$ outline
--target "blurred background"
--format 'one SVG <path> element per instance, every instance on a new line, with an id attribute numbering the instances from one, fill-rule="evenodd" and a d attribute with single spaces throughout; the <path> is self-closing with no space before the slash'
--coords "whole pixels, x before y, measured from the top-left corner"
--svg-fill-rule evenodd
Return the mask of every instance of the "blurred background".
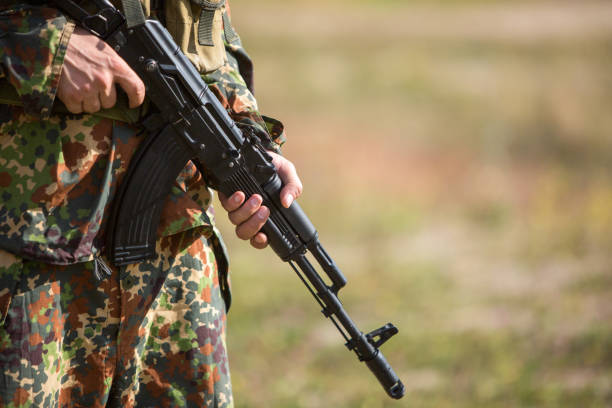
<path id="1" fill-rule="evenodd" d="M 408 389 L 403 401 L 389 400 L 371 373 L 343 345 L 343 340 L 292 271 L 270 251 L 254 251 L 235 237 L 223 214 L 218 214 L 231 254 L 234 302 L 229 317 L 228 339 L 236 406 L 245 407 L 612 407 L 612 1 L 527 1 L 257 0 L 231 0 L 233 20 L 256 66 L 256 93 L 262 113 L 283 120 L 289 137 L 283 153 L 295 162 L 306 188 L 300 202 L 320 232 L 322 243 L 348 277 L 348 285 L 340 292 L 345 308 L 364 332 L 392 321 L 401 331 L 381 348 Z"/>

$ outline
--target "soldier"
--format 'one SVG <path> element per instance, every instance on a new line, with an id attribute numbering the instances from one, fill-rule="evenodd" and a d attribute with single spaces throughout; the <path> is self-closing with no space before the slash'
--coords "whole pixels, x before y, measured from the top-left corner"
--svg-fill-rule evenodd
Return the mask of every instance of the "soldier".
<path id="1" fill-rule="evenodd" d="M 154 259 L 119 268 L 112 267 L 104 256 L 104 232 L 112 200 L 137 145 L 146 136 L 137 121 L 147 110 L 144 84 L 121 58 L 103 41 L 74 25 L 62 13 L 42 1 L 3 1 L 0 16 L 0 129 L 0 406 L 126 406 L 205 406 L 224 407 L 233 405 L 225 339 L 226 313 L 230 300 L 225 252 L 213 218 L 211 203 L 212 194 L 192 162 L 182 170 L 163 209 Z M 229 5 L 224 1 L 184 0 L 161 2 L 142 1 L 146 14 L 161 20 L 234 119 L 253 128 L 276 153 L 284 139 L 281 123 L 260 115 L 252 92 L 252 65 L 230 23 Z M 259 196 L 248 197 L 239 192 L 221 200 L 240 238 L 250 240 L 252 247 L 263 248 L 268 244 L 265 235 L 259 232 L 269 213 Z M 291 162 L 274 153 L 275 164 L 285 183 L 280 199 L 287 208 L 303 188 Z M 126 93 L 128 102 L 118 99 L 115 83 Z"/>

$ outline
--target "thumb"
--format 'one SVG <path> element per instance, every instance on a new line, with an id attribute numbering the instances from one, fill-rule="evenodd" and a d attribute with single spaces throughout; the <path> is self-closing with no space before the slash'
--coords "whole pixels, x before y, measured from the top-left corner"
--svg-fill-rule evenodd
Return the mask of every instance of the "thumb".
<path id="1" fill-rule="evenodd" d="M 281 203 L 286 209 L 290 206 L 294 199 L 298 198 L 301 195 L 303 187 L 302 183 L 293 164 L 288 160 L 281 156 L 276 154 L 272 154 L 274 164 L 284 186 L 281 191 L 280 196 Z"/>

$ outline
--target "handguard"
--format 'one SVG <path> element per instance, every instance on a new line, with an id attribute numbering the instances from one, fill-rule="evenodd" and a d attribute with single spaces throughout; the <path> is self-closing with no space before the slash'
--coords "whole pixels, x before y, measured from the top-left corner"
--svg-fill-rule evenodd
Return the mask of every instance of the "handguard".
<path id="1" fill-rule="evenodd" d="M 368 334 L 362 333 L 347 314 L 338 297 L 338 292 L 346 283 L 346 279 L 319 242 L 317 231 L 296 201 L 287 209 L 280 204 L 281 181 L 260 140 L 249 129 L 240 130 L 162 25 L 153 19 L 128 28 L 121 13 L 105 0 L 93 0 L 100 10 L 97 15 L 88 15 L 72 0 L 55 0 L 56 5 L 86 28 L 112 46 L 146 84 L 147 94 L 156 110 L 143 124 L 150 132 L 136 152 L 115 199 L 107 231 L 107 245 L 111 262 L 118 266 L 137 262 L 154 256 L 157 227 L 165 200 L 178 174 L 190 159 L 196 164 L 211 187 L 229 196 L 239 190 L 247 195 L 260 194 L 271 215 L 262 230 L 267 235 L 270 246 L 282 260 L 289 263 L 322 308 L 322 313 L 333 322 L 346 341 L 346 347 L 367 365 L 390 396 L 397 399 L 404 395 L 404 386 L 378 348 L 398 330 L 390 323 Z M 331 283 L 327 283 L 307 258 L 307 254 L 312 255 Z"/>

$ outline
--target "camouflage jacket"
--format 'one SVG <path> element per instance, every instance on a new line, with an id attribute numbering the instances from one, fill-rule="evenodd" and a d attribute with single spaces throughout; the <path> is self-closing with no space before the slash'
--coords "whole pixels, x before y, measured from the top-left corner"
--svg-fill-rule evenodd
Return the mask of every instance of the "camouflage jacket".
<path id="1" fill-rule="evenodd" d="M 16 0 L 0 7 L 0 89 L 4 89 L 0 97 L 0 157 L 0 248 L 27 258 L 58 264 L 67 264 L 91 260 L 103 250 L 103 236 L 106 217 L 117 186 L 126 170 L 131 156 L 143 136 L 138 123 L 127 123 L 114 119 L 111 111 L 93 115 L 70 115 L 62 111 L 56 94 L 65 53 L 74 25 L 59 11 L 46 5 L 44 1 L 24 1 Z M 230 23 L 228 6 L 223 7 L 223 39 L 226 55 L 225 63 L 213 72 L 203 73 L 204 79 L 235 120 L 253 126 L 271 148 L 278 149 L 284 138 L 281 123 L 260 116 L 252 91 L 252 65 Z M 192 228 L 214 229 L 211 205 L 211 193 L 193 164 L 189 162 L 179 176 L 166 203 L 158 231 L 158 236 L 167 236 Z"/>

